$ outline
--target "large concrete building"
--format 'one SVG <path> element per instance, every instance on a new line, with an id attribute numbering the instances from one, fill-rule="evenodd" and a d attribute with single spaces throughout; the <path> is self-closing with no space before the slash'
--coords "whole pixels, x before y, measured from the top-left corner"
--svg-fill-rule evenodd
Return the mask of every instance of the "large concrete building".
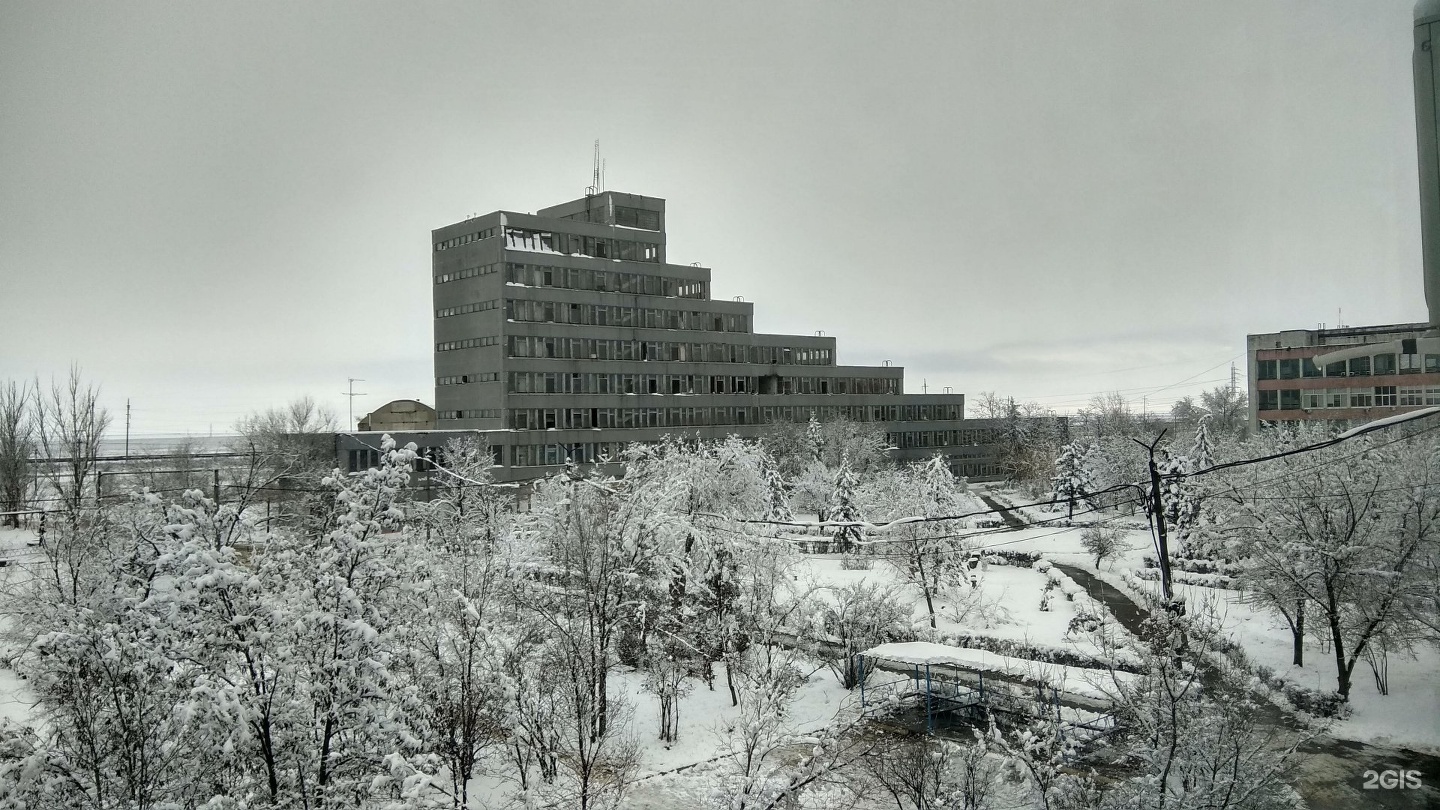
<path id="1" fill-rule="evenodd" d="M 1367 421 L 1428 406 L 1440 405 L 1440 354 L 1422 352 L 1416 342 L 1429 327 L 1423 323 L 1287 331 L 1247 336 L 1249 416 L 1252 429 L 1269 424 L 1305 421 Z M 1335 353 L 1344 349 L 1348 359 L 1321 365 L 1314 358 Z"/>
<path id="2" fill-rule="evenodd" d="M 583 464 L 614 456 L 630 441 L 655 441 L 667 434 L 714 438 L 761 435 L 767 423 L 842 416 L 857 421 L 882 423 L 898 459 L 919 459 L 938 452 L 948 456 L 957 475 L 994 477 L 995 423 L 964 419 L 963 394 L 905 395 L 902 367 L 838 365 L 835 338 L 755 333 L 753 303 L 711 299 L 709 268 L 667 263 L 664 199 L 605 191 L 530 214 L 499 211 L 434 230 L 432 236 L 437 433 L 396 436 L 424 447 L 441 444 L 450 431 L 481 431 L 494 450 L 500 480 L 523 480 L 548 474 L 569 459 Z M 340 438 L 351 467 L 364 463 L 375 438 L 359 434 Z"/>

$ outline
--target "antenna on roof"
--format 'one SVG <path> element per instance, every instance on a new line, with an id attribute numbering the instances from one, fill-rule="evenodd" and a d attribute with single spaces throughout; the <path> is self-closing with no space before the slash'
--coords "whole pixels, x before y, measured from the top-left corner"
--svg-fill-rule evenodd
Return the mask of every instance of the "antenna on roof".
<path id="1" fill-rule="evenodd" d="M 594 142 L 593 155 L 592 184 L 587 188 L 586 192 L 587 196 L 592 196 L 601 190 L 602 179 L 601 178 L 602 172 L 601 168 L 602 164 L 600 156 L 600 142 L 597 138 Z"/>

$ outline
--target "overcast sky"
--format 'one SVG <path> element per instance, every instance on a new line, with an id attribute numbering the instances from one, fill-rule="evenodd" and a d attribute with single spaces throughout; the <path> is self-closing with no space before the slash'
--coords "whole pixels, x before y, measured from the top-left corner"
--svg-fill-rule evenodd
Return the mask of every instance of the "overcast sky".
<path id="1" fill-rule="evenodd" d="M 395 397 L 434 402 L 429 231 L 478 212 L 536 209 L 581 196 L 590 181 L 592 141 L 601 139 L 609 188 L 667 199 L 669 261 L 712 267 L 714 297 L 755 301 L 757 332 L 833 335 L 841 364 L 902 364 L 908 391 L 1000 392 L 1070 410 L 1097 392 L 1120 389 L 1153 409 L 1226 380 L 1249 332 L 1424 320 L 1411 69 L 1412 2 L 1364 2 L 533 3 L 60 3 L 9 0 L 0 18 L 0 378 L 59 375 L 78 362 L 119 414 L 132 399 L 135 434 L 227 431 L 238 416 L 309 392 L 346 417 L 346 378 L 359 377 L 356 417 Z"/>

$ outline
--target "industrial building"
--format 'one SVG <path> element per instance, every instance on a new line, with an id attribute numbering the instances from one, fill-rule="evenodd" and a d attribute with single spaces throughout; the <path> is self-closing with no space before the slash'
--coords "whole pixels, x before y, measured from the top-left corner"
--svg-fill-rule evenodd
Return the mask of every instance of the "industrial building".
<path id="1" fill-rule="evenodd" d="M 494 451 L 499 481 L 543 477 L 569 461 L 589 463 L 616 456 L 627 443 L 657 440 L 668 434 L 708 438 L 760 436 L 768 423 L 837 417 L 883 424 L 895 457 L 904 460 L 944 454 L 957 474 L 975 478 L 994 477 L 998 422 L 964 419 L 964 394 L 906 394 L 900 366 L 840 366 L 834 337 L 760 334 L 754 331 L 754 303 L 711 299 L 709 268 L 667 263 L 665 200 L 607 190 L 529 214 L 499 210 L 432 231 L 436 431 L 392 434 L 423 447 L 440 446 L 453 431 L 482 433 Z M 379 436 L 360 433 L 340 436 L 341 464 L 362 468 Z"/>
<path id="2" fill-rule="evenodd" d="M 1247 336 L 1249 417 L 1252 430 L 1263 425 L 1304 421 L 1368 421 L 1428 406 L 1440 405 L 1440 354 L 1424 352 L 1417 341 L 1430 326 L 1424 323 L 1286 331 Z M 1328 363 L 1316 362 L 1317 356 L 1335 354 L 1343 350 L 1348 359 Z"/>

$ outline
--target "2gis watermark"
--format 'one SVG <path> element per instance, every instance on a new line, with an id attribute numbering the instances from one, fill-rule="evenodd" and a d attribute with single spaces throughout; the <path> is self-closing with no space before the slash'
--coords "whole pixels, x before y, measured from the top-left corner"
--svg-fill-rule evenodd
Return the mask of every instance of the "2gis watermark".
<path id="1" fill-rule="evenodd" d="M 1406 789 L 1415 790 L 1423 787 L 1422 775 L 1419 770 L 1411 769 L 1390 769 L 1377 771 L 1372 769 L 1364 772 L 1363 788 L 1367 790 L 1402 790 Z"/>

